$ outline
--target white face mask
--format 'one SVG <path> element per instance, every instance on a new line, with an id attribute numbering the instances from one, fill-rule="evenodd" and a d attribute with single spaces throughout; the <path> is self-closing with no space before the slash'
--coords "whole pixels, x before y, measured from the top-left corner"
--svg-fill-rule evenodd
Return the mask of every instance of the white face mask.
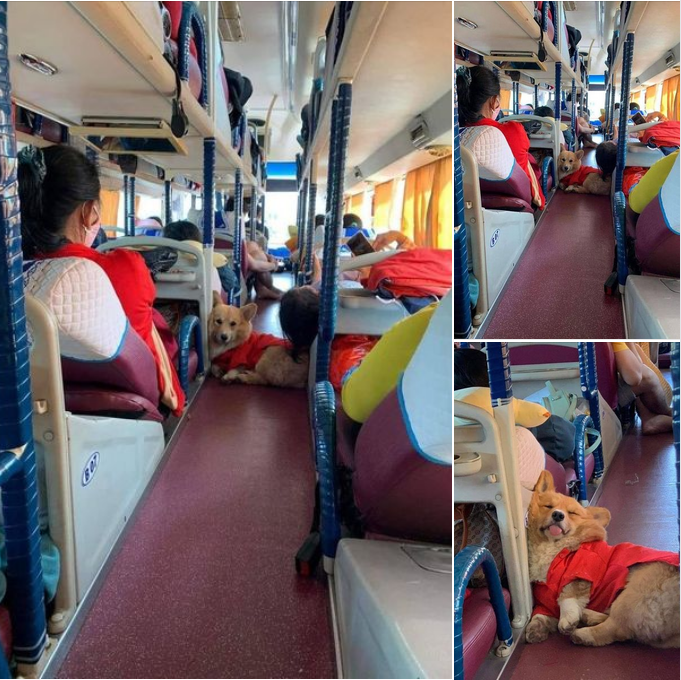
<path id="1" fill-rule="evenodd" d="M 84 244 L 88 247 L 91 247 L 99 232 L 100 228 L 100 223 L 98 222 L 89 228 L 83 227 L 85 234 Z"/>
<path id="2" fill-rule="evenodd" d="M 493 110 L 492 119 L 495 120 L 497 119 L 500 112 L 500 105 Z"/>

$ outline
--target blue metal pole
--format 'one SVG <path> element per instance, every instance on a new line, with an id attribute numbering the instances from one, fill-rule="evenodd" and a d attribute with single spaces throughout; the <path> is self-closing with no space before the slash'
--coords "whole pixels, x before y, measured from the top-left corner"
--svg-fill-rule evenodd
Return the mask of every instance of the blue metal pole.
<path id="1" fill-rule="evenodd" d="M 512 86 L 512 93 L 513 99 L 512 106 L 513 114 L 516 115 L 519 113 L 519 83 L 514 81 L 513 81 Z"/>
<path id="2" fill-rule="evenodd" d="M 628 268 L 626 252 L 626 205 L 624 195 L 622 191 L 616 191 L 614 195 L 613 204 L 613 218 L 614 222 L 617 254 L 617 263 L 618 285 L 621 294 L 624 290 L 628 274 Z"/>
<path id="3" fill-rule="evenodd" d="M 677 496 L 677 527 L 679 523 L 680 491 L 680 372 L 679 351 L 680 347 L 678 342 L 672 344 L 672 349 L 671 353 L 672 363 L 671 367 L 673 394 L 672 403 L 672 419 L 676 458 L 676 474 Z"/>
<path id="4" fill-rule="evenodd" d="M 299 216 L 297 241 L 298 253 L 298 269 L 296 281 L 296 285 L 304 285 L 305 281 L 305 263 L 303 259 L 304 248 L 306 241 L 307 209 L 309 190 L 309 181 L 307 178 L 303 180 L 300 192 L 301 196 L 301 210 Z"/>
<path id="5" fill-rule="evenodd" d="M 513 396 L 508 346 L 506 342 L 492 342 L 487 344 L 487 359 L 489 380 L 491 395 L 492 405 L 495 406 L 508 403 Z"/>
<path id="6" fill-rule="evenodd" d="M 466 586 L 477 569 L 482 566 L 496 620 L 496 627 L 497 637 L 502 644 L 510 648 L 513 644 L 512 630 L 505 604 L 500 580 L 494 559 L 491 554 L 486 548 L 479 546 L 468 546 L 455 555 L 454 566 L 454 665 L 455 672 L 454 680 L 464 680 L 463 635 L 462 623 L 464 602 Z"/>
<path id="7" fill-rule="evenodd" d="M 124 175 L 123 178 L 124 207 L 124 235 L 127 236 L 129 235 L 128 230 L 128 223 L 129 201 L 129 179 L 128 175 Z"/>
<path id="8" fill-rule="evenodd" d="M 317 350 L 316 381 L 328 380 L 331 346 L 334 337 L 336 324 L 338 275 L 340 254 L 340 241 L 342 217 L 342 206 L 347 149 L 348 145 L 352 97 L 352 84 L 343 82 L 338 89 L 338 95 L 332 106 L 332 125 L 330 143 L 337 145 L 334 154 L 334 165 L 329 167 L 328 187 L 333 187 L 333 196 L 325 242 L 327 249 L 324 256 L 321 291 L 319 328 Z"/>
<path id="9" fill-rule="evenodd" d="M 555 89 L 554 116 L 555 119 L 560 120 L 561 114 L 561 93 L 562 63 L 558 60 L 555 65 L 555 78 L 556 82 Z M 553 43 L 556 48 L 558 48 L 558 31 L 556 27 L 557 25 L 555 8 L 553 14 L 554 30 Z"/>
<path id="10" fill-rule="evenodd" d="M 0 226 L 3 236 L 0 240 L 0 447 L 5 468 L 9 459 L 15 474 L 2 485 L 2 503 L 5 529 L 7 598 L 12 626 L 15 659 L 20 663 L 34 664 L 39 661 L 47 641 L 40 548 L 40 535 L 38 517 L 38 494 L 34 445 L 32 430 L 32 408 L 28 338 L 25 314 L 20 214 L 17 185 L 16 140 L 13 126 L 7 38 L 7 2 L 0 2 L 0 139 L 2 162 L 0 166 Z"/>
<path id="11" fill-rule="evenodd" d="M 589 402 L 591 419 L 596 430 L 601 433 L 600 403 L 597 378 L 595 342 L 580 342 L 578 347 L 581 393 Z M 595 464 L 593 479 L 600 479 L 604 472 L 602 441 L 593 453 Z"/>
<path id="12" fill-rule="evenodd" d="M 587 437 L 586 428 L 593 427 L 593 422 L 590 416 L 586 415 L 579 415 L 574 422 L 576 432 L 575 437 L 575 445 L 573 454 L 573 458 L 579 486 L 578 491 L 578 500 L 584 505 L 586 505 L 587 497 L 587 485 L 585 459 L 587 444 Z"/>
<path id="13" fill-rule="evenodd" d="M 215 214 L 215 165 L 216 143 L 214 138 L 205 138 L 203 145 L 204 160 L 203 171 L 204 175 L 203 192 L 203 244 L 207 246 L 212 246 L 214 242 Z"/>
<path id="14" fill-rule="evenodd" d="M 315 224 L 316 203 L 317 193 L 317 183 L 311 182 L 309 188 L 308 209 L 306 233 L 305 252 L 306 256 L 305 261 L 305 275 L 306 283 L 311 283 L 313 272 L 313 251 Z"/>
<path id="15" fill-rule="evenodd" d="M 235 177 L 234 216 L 233 258 L 234 269 L 237 281 L 241 281 L 242 230 L 243 190 L 241 171 L 236 169 Z M 235 306 L 240 306 L 240 285 L 237 288 L 232 290 L 229 295 L 231 304 Z"/>
<path id="16" fill-rule="evenodd" d="M 538 93 L 538 84 L 534 84 L 534 109 L 538 108 L 539 104 Z"/>
<path id="17" fill-rule="evenodd" d="M 571 124 L 573 132 L 573 139 L 572 150 L 576 151 L 578 147 L 577 120 L 577 112 L 576 89 L 576 83 L 574 78 L 572 79 L 571 100 L 572 107 L 571 118 Z"/>
<path id="18" fill-rule="evenodd" d="M 467 231 L 465 221 L 465 208 L 463 186 L 463 174 L 461 158 L 458 116 L 458 102 L 456 88 L 453 88 L 453 148 L 454 170 L 454 233 L 453 256 L 454 263 L 453 276 L 454 304 L 454 332 L 455 338 L 468 338 L 472 330 L 467 245 Z"/>
<path id="19" fill-rule="evenodd" d="M 217 191 L 216 194 L 216 211 L 221 212 L 225 211 L 224 210 L 224 195 L 221 191 Z"/>
<path id="20" fill-rule="evenodd" d="M 127 214 L 128 232 L 127 236 L 135 236 L 136 229 L 135 228 L 135 219 L 136 217 L 135 212 L 136 186 L 136 180 L 135 176 L 131 175 L 128 180 L 128 210 Z"/>
<path id="21" fill-rule="evenodd" d="M 164 216 L 165 224 L 172 222 L 172 188 L 170 179 L 164 182 Z"/>
<path id="22" fill-rule="evenodd" d="M 615 180 L 615 191 L 621 191 L 623 182 L 623 173 L 626 165 L 627 141 L 628 136 L 627 125 L 629 112 L 628 105 L 630 93 L 631 77 L 634 48 L 634 33 L 629 33 L 626 37 L 623 49 L 622 79 L 620 109 L 617 144 L 618 144 L 617 160 Z"/>
<path id="23" fill-rule="evenodd" d="M 256 188 L 252 186 L 251 193 L 251 197 L 249 209 L 249 238 L 251 241 L 255 241 L 257 236 L 257 195 Z"/>

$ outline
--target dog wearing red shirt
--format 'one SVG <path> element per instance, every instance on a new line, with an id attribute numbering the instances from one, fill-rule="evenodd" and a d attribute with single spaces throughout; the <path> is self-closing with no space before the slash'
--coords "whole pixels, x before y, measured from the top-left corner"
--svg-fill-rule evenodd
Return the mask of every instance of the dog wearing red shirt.
<path id="1" fill-rule="evenodd" d="M 602 171 L 597 168 L 582 165 L 581 161 L 584 155 L 584 151 L 580 150 L 574 153 L 564 148 L 557 159 L 559 187 L 567 192 L 581 193 L 601 195 L 609 195 L 611 188 L 611 178 L 603 179 Z"/>
<path id="2" fill-rule="evenodd" d="M 254 385 L 266 385 L 279 387 L 304 388 L 307 383 L 309 364 L 309 354 L 301 352 L 297 358 L 293 357 L 291 343 L 271 335 L 255 332 L 251 322 L 257 312 L 257 305 L 253 303 L 248 304 L 241 308 L 223 304 L 219 294 L 213 293 L 213 306 L 208 322 L 209 348 L 212 374 L 225 383 L 240 383 Z"/>
<path id="3" fill-rule="evenodd" d="M 536 485 L 528 512 L 529 569 L 535 603 L 532 617 L 526 629 L 526 642 L 531 643 L 541 642 L 556 630 L 571 637 L 573 643 L 591 646 L 603 646 L 616 641 L 632 640 L 658 648 L 679 647 L 679 554 L 655 550 L 627 543 L 610 546 L 606 543 L 606 528 L 612 518 L 608 509 L 597 507 L 583 507 L 575 499 L 556 492 L 551 474 L 544 470 Z"/>

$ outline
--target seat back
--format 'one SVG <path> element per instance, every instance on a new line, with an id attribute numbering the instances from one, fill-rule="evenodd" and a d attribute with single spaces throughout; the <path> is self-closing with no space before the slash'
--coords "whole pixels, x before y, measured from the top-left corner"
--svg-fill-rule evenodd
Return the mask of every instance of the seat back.
<path id="1" fill-rule="evenodd" d="M 413 540 L 423 540 L 444 543 L 451 543 L 452 476 L 452 368 L 451 345 L 452 297 L 450 292 L 440 303 L 397 388 L 391 392 L 371 415 L 360 431 L 355 448 L 353 486 L 356 504 L 361 514 L 367 531 Z"/>
<path id="2" fill-rule="evenodd" d="M 515 210 L 532 212 L 532 203 L 530 182 L 526 174 L 516 161 L 506 139 L 499 129 L 489 126 L 477 126 L 461 129 L 460 133 L 462 145 L 472 152 L 477 161 L 479 169 L 481 196 L 483 207 L 490 209 Z"/>
<path id="3" fill-rule="evenodd" d="M 636 234 L 635 253 L 643 274 L 679 278 L 679 231 L 680 209 L 679 184 L 681 177 L 679 155 L 657 196 L 645 207 L 637 221 L 635 230 Z"/>
<path id="4" fill-rule="evenodd" d="M 149 348 L 129 324 L 112 284 L 103 270 L 94 262 L 80 258 L 62 258 L 36 261 L 27 268 L 24 276 L 25 290 L 48 308 L 54 316 L 58 331 L 67 409 L 82 413 L 94 413 L 124 411 L 140 416 L 147 414 L 156 419 L 160 419 L 157 409 L 160 399 L 155 360 Z"/>

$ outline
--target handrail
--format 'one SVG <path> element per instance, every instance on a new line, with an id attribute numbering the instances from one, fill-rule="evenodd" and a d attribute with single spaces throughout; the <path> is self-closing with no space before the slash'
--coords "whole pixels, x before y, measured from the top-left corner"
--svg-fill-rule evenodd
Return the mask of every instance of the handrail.
<path id="1" fill-rule="evenodd" d="M 209 108 L 208 81 L 209 76 L 206 35 L 204 20 L 194 2 L 184 0 L 178 35 L 178 72 L 182 81 L 189 82 L 189 60 L 191 36 L 193 30 L 199 61 L 199 65 L 203 81 L 199 102 L 205 110 Z"/>
<path id="2" fill-rule="evenodd" d="M 0 5 L 0 110 L 3 114 L 0 129 L 0 151 L 3 161 L 0 165 L 0 275 L 0 448 L 3 465 L 2 504 L 5 528 L 7 559 L 6 573 L 8 596 L 13 632 L 15 657 L 19 664 L 33 665 L 39 662 L 47 643 L 38 515 L 38 494 L 33 434 L 28 339 L 22 275 L 23 265 L 19 205 L 17 186 L 16 142 L 13 124 L 7 26 L 8 3 L 4 0 Z M 22 451 L 21 458 L 11 452 Z M 34 671 L 28 670 L 23 675 L 31 675 Z"/>
<path id="3" fill-rule="evenodd" d="M 622 191 L 623 179 L 623 174 L 626 163 L 628 136 L 627 125 L 629 117 L 629 109 L 628 105 L 630 93 L 631 77 L 634 48 L 634 33 L 628 33 L 624 41 L 622 77 L 617 144 L 617 154 L 616 167 L 614 181 L 616 192 Z"/>
<path id="4" fill-rule="evenodd" d="M 579 342 L 578 347 L 581 393 L 589 401 L 590 415 L 595 429 L 600 432 L 602 431 L 600 412 L 600 398 L 598 388 L 595 342 Z M 595 462 L 594 475 L 594 480 L 600 480 L 604 472 L 603 445 L 601 441 L 593 453 Z"/>
<path id="5" fill-rule="evenodd" d="M 624 195 L 622 191 L 616 191 L 613 200 L 613 217 L 617 256 L 617 270 L 618 286 L 620 293 L 623 293 L 628 275 L 628 269 L 626 249 L 626 204 Z"/>
<path id="6" fill-rule="evenodd" d="M 573 455 L 573 459 L 579 485 L 578 494 L 579 502 L 584 506 L 588 505 L 587 493 L 587 487 L 588 481 L 586 478 L 585 456 L 587 439 L 586 429 L 593 426 L 593 421 L 590 416 L 582 414 L 573 420 L 576 432 L 575 437 L 575 445 Z"/>
<path id="7" fill-rule="evenodd" d="M 454 637 L 455 673 L 454 680 L 464 680 L 463 637 L 463 610 L 466 587 L 476 570 L 481 566 L 483 570 L 496 620 L 496 633 L 501 645 L 508 650 L 499 654 L 504 656 L 508 654 L 513 644 L 513 636 L 499 576 L 494 559 L 491 554 L 486 548 L 479 546 L 468 546 L 455 555 L 454 564 Z"/>

